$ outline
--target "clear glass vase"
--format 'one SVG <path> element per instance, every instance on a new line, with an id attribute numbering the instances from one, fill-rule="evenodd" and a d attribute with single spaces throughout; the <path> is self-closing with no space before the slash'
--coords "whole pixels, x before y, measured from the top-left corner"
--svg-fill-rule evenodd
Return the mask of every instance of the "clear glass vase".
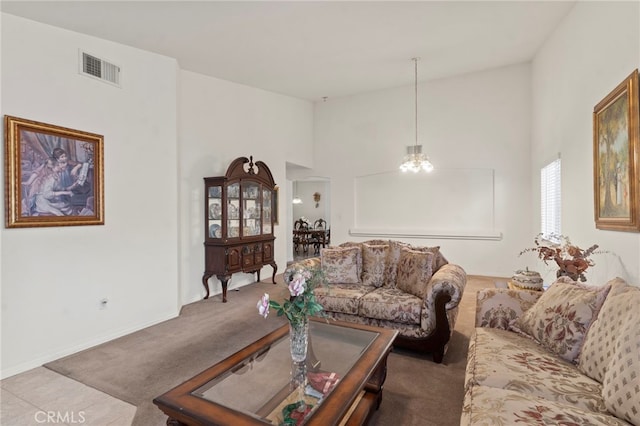
<path id="1" fill-rule="evenodd" d="M 298 321 L 289 322 L 289 331 L 291 355 L 293 362 L 301 362 L 306 360 L 308 343 L 308 319 L 305 317 Z"/>

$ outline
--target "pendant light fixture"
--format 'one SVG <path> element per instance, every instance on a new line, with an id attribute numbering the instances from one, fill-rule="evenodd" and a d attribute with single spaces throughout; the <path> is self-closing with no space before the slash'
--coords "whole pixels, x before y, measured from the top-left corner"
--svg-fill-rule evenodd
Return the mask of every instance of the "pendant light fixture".
<path id="1" fill-rule="evenodd" d="M 295 204 L 301 204 L 303 203 L 302 199 L 298 196 L 297 189 L 297 181 L 295 181 L 293 182 L 294 186 L 294 198 L 293 196 L 292 203 Z"/>
<path id="2" fill-rule="evenodd" d="M 411 59 L 414 61 L 414 73 L 415 111 L 415 144 L 413 145 L 407 146 L 407 153 L 402 164 L 400 165 L 400 169 L 402 172 L 406 172 L 410 171 L 416 173 L 420 171 L 431 172 L 434 168 L 428 157 L 422 152 L 422 145 L 418 145 L 418 102 L 417 63 L 419 58 L 416 57 Z"/>

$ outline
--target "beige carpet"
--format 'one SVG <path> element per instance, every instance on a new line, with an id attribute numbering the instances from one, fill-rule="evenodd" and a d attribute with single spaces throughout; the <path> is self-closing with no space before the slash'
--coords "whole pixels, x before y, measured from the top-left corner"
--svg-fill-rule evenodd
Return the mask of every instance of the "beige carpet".
<path id="1" fill-rule="evenodd" d="M 475 299 L 477 291 L 482 288 L 494 286 L 494 280 L 490 278 L 470 276 L 467 282 L 455 328 L 442 364 L 432 363 L 430 355 L 422 356 L 406 351 L 395 349 L 388 359 L 388 374 L 384 389 L 383 401 L 379 409 L 374 415 L 370 424 L 380 426 L 432 426 L 459 425 L 464 393 L 464 379 L 469 339 L 475 325 Z"/>
<path id="2" fill-rule="evenodd" d="M 137 426 L 159 426 L 165 424 L 166 416 L 151 402 L 154 398 L 228 356 L 283 324 L 285 320 L 272 313 L 266 321 L 258 316 L 255 306 L 258 299 L 264 292 L 269 292 L 274 299 L 281 299 L 288 293 L 282 284 L 275 286 L 265 280 L 228 293 L 228 303 L 222 304 L 220 296 L 186 305 L 179 317 L 49 363 L 45 367 L 137 406 L 137 411 L 133 424 Z M 435 365 L 429 355 L 423 356 L 396 349 L 389 357 L 387 379 L 385 383 L 383 400 L 370 425 L 459 425 L 463 394 L 463 384 L 468 340 L 473 328 L 476 291 L 480 288 L 493 286 L 493 279 L 478 277 L 469 277 L 453 337 L 443 363 Z"/>

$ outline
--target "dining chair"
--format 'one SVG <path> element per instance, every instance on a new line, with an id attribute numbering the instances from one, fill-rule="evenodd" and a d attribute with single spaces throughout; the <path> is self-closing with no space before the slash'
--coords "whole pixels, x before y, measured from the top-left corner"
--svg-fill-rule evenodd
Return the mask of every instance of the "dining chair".
<path id="1" fill-rule="evenodd" d="M 299 249 L 302 246 L 303 253 L 307 253 L 309 243 L 308 238 L 308 234 L 304 231 L 308 231 L 308 223 L 301 219 L 299 219 L 294 222 L 293 238 L 294 250 L 297 254 Z"/>
<path id="2" fill-rule="evenodd" d="M 327 223 L 325 219 L 319 218 L 314 223 L 314 232 L 311 237 L 309 243 L 313 245 L 314 249 L 314 254 L 319 255 L 321 246 L 326 246 L 327 242 L 327 228 L 326 230 Z M 323 232 L 316 232 L 321 231 Z"/>

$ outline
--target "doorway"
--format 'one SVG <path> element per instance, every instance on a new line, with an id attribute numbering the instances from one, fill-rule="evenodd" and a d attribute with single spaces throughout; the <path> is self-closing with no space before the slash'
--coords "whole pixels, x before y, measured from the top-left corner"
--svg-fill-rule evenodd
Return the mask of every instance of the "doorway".
<path id="1" fill-rule="evenodd" d="M 291 213 L 288 218 L 288 225 L 291 244 L 291 261 L 298 260 L 319 255 L 319 246 L 330 244 L 331 209 L 330 184 L 329 178 L 319 177 L 309 177 L 293 180 L 291 184 L 290 199 Z M 295 226 L 297 221 L 299 228 L 301 222 L 306 223 L 306 228 L 312 231 L 307 235 L 296 231 Z M 326 232 L 322 236 L 318 231 L 323 228 Z"/>

